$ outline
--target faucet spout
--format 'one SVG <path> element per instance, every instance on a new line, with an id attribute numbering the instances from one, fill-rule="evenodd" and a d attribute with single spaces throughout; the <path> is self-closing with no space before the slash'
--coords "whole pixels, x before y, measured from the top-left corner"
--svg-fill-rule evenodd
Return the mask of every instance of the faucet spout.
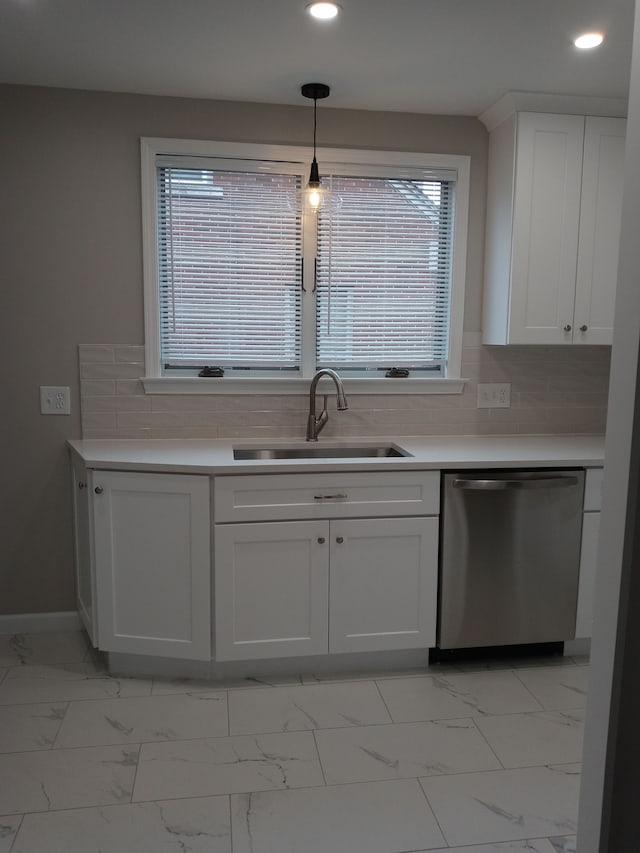
<path id="1" fill-rule="evenodd" d="M 316 405 L 317 385 L 322 376 L 327 376 L 332 379 L 336 387 L 337 409 L 341 411 L 349 409 L 342 381 L 340 377 L 334 370 L 327 368 L 323 368 L 316 373 L 311 382 L 310 389 L 309 411 L 306 440 L 309 441 L 317 441 L 318 435 L 325 425 L 328 419 L 328 415 L 326 407 L 327 396 L 324 394 L 324 404 L 323 409 L 319 416 L 316 416 Z"/>

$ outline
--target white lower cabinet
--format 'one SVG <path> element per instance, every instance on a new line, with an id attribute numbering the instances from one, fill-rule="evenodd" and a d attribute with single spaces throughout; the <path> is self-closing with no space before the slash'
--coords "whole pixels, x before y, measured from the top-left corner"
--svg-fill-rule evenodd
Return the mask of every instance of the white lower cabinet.
<path id="1" fill-rule="evenodd" d="M 438 517 L 422 518 L 360 519 L 340 520 L 330 524 L 330 579 L 329 652 L 375 651 L 435 646 L 436 636 L 437 568 L 438 562 Z"/>
<path id="2" fill-rule="evenodd" d="M 575 638 L 588 638 L 592 637 L 595 602 L 594 592 L 597 563 L 597 556 L 600 521 L 600 512 L 586 512 L 583 517 L 583 522 L 580 567 Z"/>
<path id="3" fill-rule="evenodd" d="M 586 475 L 580 565 L 575 637 L 579 639 L 591 638 L 593 630 L 593 623 L 595 603 L 595 586 L 600 522 L 601 496 L 603 476 L 603 468 L 587 469 Z"/>
<path id="4" fill-rule="evenodd" d="M 220 661 L 357 651 L 373 651 L 427 647 L 435 645 L 437 586 L 438 517 L 285 521 L 215 525 L 215 658 Z"/>
<path id="5" fill-rule="evenodd" d="M 94 471 L 93 475 L 92 510 L 94 556 L 98 606 L 99 646 L 103 651 L 203 660 L 211 658 L 210 606 L 210 481 L 208 476 L 108 471 Z"/>
<path id="6" fill-rule="evenodd" d="M 78 612 L 92 644 L 97 647 L 98 641 L 96 610 L 96 592 L 94 566 L 92 550 L 93 544 L 91 510 L 91 478 L 92 472 L 88 471 L 80 458 L 74 455 L 72 459 L 72 486 L 74 533 L 74 550 L 76 581 L 76 596 Z"/>
<path id="7" fill-rule="evenodd" d="M 273 658 L 284 656 L 323 654 L 327 651 L 328 603 L 328 526 L 325 521 L 304 521 L 216 525 L 215 533 L 215 659 L 222 660 Z"/>

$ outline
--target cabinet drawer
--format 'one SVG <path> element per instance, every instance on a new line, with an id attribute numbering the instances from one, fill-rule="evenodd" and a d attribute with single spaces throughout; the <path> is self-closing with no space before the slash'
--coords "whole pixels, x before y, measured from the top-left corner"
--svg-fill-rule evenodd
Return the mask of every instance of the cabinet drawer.
<path id="1" fill-rule="evenodd" d="M 440 474 L 436 471 L 385 472 L 308 474 L 221 476 L 214 479 L 214 515 L 216 523 L 288 519 L 432 515 L 439 514 Z"/>

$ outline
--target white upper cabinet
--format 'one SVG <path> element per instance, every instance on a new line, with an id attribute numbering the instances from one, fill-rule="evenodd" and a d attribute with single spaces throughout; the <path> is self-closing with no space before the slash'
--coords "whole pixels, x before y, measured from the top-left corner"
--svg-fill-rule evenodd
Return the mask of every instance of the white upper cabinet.
<path id="1" fill-rule="evenodd" d="M 485 260 L 483 336 L 484 344 L 611 344 L 621 212 L 625 119 L 519 112 L 513 114 L 490 133 Z"/>
<path id="2" fill-rule="evenodd" d="M 626 123 L 624 119 L 595 117 L 586 117 L 585 129 L 582 187 L 574 320 L 579 342 L 594 344 L 610 344 L 612 339 L 621 219 L 623 184 L 624 150 Z"/>

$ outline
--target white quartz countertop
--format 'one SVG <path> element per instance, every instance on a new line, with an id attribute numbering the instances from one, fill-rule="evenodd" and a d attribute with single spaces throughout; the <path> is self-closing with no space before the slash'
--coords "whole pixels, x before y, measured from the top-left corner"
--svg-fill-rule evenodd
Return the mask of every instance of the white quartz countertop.
<path id="1" fill-rule="evenodd" d="M 389 444 L 410 454 L 402 457 L 360 458 L 234 460 L 233 448 L 309 447 L 302 439 L 253 441 L 238 439 L 199 440 L 157 439 L 127 440 L 75 440 L 68 443 L 90 469 L 165 471 L 191 473 L 222 474 L 323 472 L 347 470 L 405 469 L 409 470 L 438 469 L 538 467 L 601 467 L 604 462 L 604 436 L 564 436 L 405 436 L 394 438 L 351 437 L 347 440 L 319 439 L 317 446 L 338 447 L 356 447 Z"/>

